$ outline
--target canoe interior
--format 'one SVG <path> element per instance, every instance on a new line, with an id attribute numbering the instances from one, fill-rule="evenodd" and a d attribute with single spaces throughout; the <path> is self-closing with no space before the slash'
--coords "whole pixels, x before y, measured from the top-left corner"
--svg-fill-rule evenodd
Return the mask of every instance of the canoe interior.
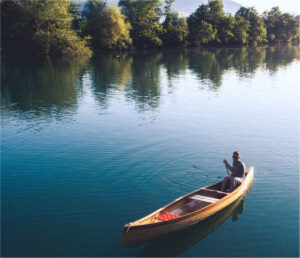
<path id="1" fill-rule="evenodd" d="M 174 201 L 168 205 L 141 219 L 134 222 L 130 223 L 130 226 L 134 226 L 150 224 L 162 222 L 159 218 L 162 214 L 167 213 L 174 214 L 181 217 L 188 214 L 198 210 L 214 203 L 223 198 L 229 194 L 228 192 L 222 192 L 221 187 L 222 181 L 216 183 L 199 189 L 193 192 Z M 247 170 L 246 175 L 247 175 Z"/>

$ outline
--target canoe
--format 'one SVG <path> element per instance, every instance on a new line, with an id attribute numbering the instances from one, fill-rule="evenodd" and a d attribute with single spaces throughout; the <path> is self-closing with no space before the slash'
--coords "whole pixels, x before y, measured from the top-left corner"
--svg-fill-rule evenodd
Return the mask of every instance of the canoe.
<path id="1" fill-rule="evenodd" d="M 246 170 L 244 182 L 231 193 L 221 191 L 221 187 L 222 181 L 200 188 L 190 193 L 178 198 L 170 203 L 148 215 L 136 221 L 126 224 L 123 231 L 122 240 L 124 247 L 132 247 L 154 239 L 160 236 L 185 229 L 197 223 L 206 219 L 214 214 L 230 205 L 237 200 L 246 195 L 251 188 L 254 176 L 254 167 L 251 167 Z"/>
<path id="2" fill-rule="evenodd" d="M 190 248 L 198 243 L 215 231 L 215 229 L 223 223 L 231 216 L 233 220 L 238 220 L 239 214 L 243 213 L 245 202 L 244 196 L 234 202 L 230 205 L 215 214 L 204 220 L 196 224 L 181 231 L 174 232 L 160 237 L 149 242 L 145 247 L 139 254 L 138 257 L 176 257 L 180 255 Z"/>

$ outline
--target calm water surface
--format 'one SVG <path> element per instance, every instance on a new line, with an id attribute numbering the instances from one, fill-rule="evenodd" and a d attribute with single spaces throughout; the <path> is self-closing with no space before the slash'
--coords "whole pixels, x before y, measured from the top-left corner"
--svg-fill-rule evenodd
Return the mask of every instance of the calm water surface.
<path id="1" fill-rule="evenodd" d="M 66 61 L 2 60 L 1 113 L 1 243 L 3 256 L 254 256 L 299 256 L 299 82 L 300 62 L 299 47 L 279 47 L 275 48 L 245 48 L 155 52 L 99 56 L 90 60 Z M 135 220 L 188 192 L 221 179 L 226 173 L 222 162 L 223 158 L 231 159 L 232 151 L 237 149 L 242 153 L 242 159 L 247 166 L 254 165 L 256 172 L 253 188 L 242 202 L 233 205 L 208 221 L 184 231 L 132 249 L 123 248 L 121 242 L 122 228 L 125 223 Z"/>

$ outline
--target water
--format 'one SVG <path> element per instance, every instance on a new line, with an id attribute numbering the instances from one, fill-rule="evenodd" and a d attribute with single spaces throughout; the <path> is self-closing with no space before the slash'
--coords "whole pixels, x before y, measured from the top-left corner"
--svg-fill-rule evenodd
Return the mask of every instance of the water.
<path id="1" fill-rule="evenodd" d="M 104 55 L 88 60 L 69 61 L 65 60 L 2 60 L 1 111 L 1 234 L 2 256 L 195 256 L 299 256 L 299 82 L 300 60 L 299 47 L 278 47 L 274 48 L 230 48 L 182 51 L 146 52 Z M 254 165 L 256 172 L 253 187 L 243 202 L 213 218 L 208 222 L 152 243 L 129 249 L 123 248 L 121 242 L 122 228 L 125 223 L 138 219 L 172 200 L 197 188 L 220 180 L 226 173 L 222 160 L 226 158 L 230 161 L 232 152 L 236 149 L 240 151 L 247 166 Z"/>

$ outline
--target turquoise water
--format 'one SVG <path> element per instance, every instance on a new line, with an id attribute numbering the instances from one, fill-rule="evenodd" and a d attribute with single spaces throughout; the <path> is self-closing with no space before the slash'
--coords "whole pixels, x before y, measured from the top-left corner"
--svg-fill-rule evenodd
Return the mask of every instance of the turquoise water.
<path id="1" fill-rule="evenodd" d="M 120 54 L 102 55 L 89 60 L 68 61 L 64 60 L 43 61 L 39 60 L 2 60 L 1 115 L 1 242 L 2 256 L 261 256 L 299 256 L 299 82 L 300 62 L 299 47 L 279 47 L 274 48 L 232 48 L 183 51 L 143 52 L 132 54 Z M 236 149 L 240 151 L 247 166 L 254 165 L 256 172 L 253 186 L 243 202 L 213 217 L 208 222 L 154 242 L 130 249 L 123 248 L 121 242 L 122 228 L 125 223 L 136 220 L 180 196 L 200 187 L 220 180 L 226 173 L 223 163 L 224 158 L 231 159 L 231 154 Z"/>

